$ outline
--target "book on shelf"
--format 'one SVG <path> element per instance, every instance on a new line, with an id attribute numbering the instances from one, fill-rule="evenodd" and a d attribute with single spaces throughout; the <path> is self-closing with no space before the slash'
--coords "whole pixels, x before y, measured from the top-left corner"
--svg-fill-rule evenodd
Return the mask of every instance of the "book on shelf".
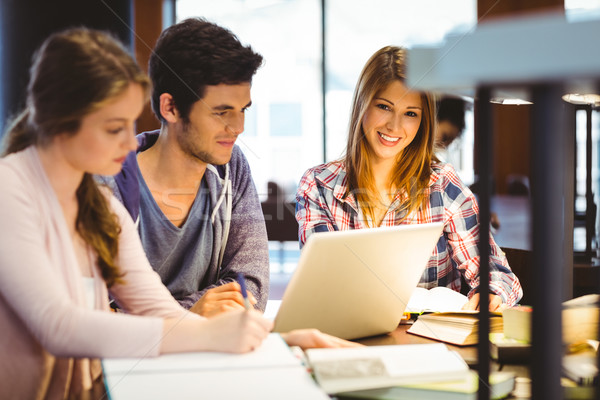
<path id="1" fill-rule="evenodd" d="M 413 384 L 446 380 L 464 380 L 469 371 L 468 366 L 462 358 L 455 352 L 450 350 L 442 343 L 426 344 L 371 346 L 352 348 L 337 348 L 309 349 L 305 351 L 306 359 L 320 387 L 329 394 L 351 391 L 388 387 L 403 384 Z"/>
<path id="2" fill-rule="evenodd" d="M 530 362 L 531 352 L 531 344 L 524 341 L 506 337 L 503 333 L 498 332 L 489 334 L 490 342 L 490 357 L 501 364 L 522 364 Z"/>
<path id="3" fill-rule="evenodd" d="M 598 381 L 598 360 L 596 352 L 590 352 L 585 352 L 565 355 L 562 360 L 562 371 L 563 375 L 577 384 L 587 386 L 597 385 Z"/>
<path id="4" fill-rule="evenodd" d="M 337 395 L 338 400 L 353 399 L 393 400 L 398 399 L 423 400 L 476 400 L 478 397 L 479 379 L 476 371 L 470 370 L 464 379 L 453 381 L 436 382 L 421 384 L 400 385 L 392 387 L 341 393 Z M 491 373 L 489 381 L 490 385 L 490 395 L 491 399 L 501 399 L 507 397 L 513 390 L 515 386 L 515 377 L 513 373 L 500 371 Z"/>
<path id="5" fill-rule="evenodd" d="M 594 340 L 598 338 L 598 333 L 600 310 L 598 303 L 600 295 L 596 294 L 592 294 L 579 297 L 563 302 L 562 315 L 562 327 L 563 343 L 568 344 L 575 343 L 591 339 Z M 503 310 L 504 328 L 504 335 L 508 338 L 515 339 L 527 342 L 531 342 L 531 320 L 533 309 L 529 306 L 516 306 Z"/>
<path id="6" fill-rule="evenodd" d="M 452 344 L 460 346 L 476 344 L 478 340 L 479 311 L 462 311 L 458 312 L 449 312 L 425 314 L 419 316 L 417 320 L 407 331 L 409 333 Z M 490 312 L 490 332 L 502 332 L 503 328 L 502 313 Z"/>
<path id="7" fill-rule="evenodd" d="M 508 308 L 502 311 L 504 326 L 503 332 L 505 338 L 515 340 L 526 343 L 531 343 L 531 323 L 532 307 L 520 305 L 516 305 L 516 306 Z"/>
<path id="8" fill-rule="evenodd" d="M 427 312 L 443 312 L 460 311 L 464 305 L 468 302 L 468 298 L 465 295 L 446 287 L 441 286 L 430 289 L 426 289 L 421 287 L 416 287 L 410 298 L 406 308 L 405 313 L 420 314 Z"/>

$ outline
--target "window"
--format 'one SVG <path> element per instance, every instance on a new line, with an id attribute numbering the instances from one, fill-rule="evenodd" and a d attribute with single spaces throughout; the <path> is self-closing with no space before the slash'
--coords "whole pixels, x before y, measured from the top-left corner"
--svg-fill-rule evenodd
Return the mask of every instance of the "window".
<path id="1" fill-rule="evenodd" d="M 323 124 L 321 67 L 322 59 L 321 26 L 321 0 L 222 0 L 218 2 L 207 0 L 177 0 L 176 17 L 177 21 L 194 16 L 201 16 L 232 30 L 244 44 L 249 44 L 265 57 L 265 63 L 253 80 L 253 105 L 247 115 L 245 133 L 237 140 L 251 166 L 254 179 L 262 199 L 267 195 L 267 181 L 276 181 L 292 199 L 303 171 L 317 164 L 339 158 L 344 153 L 352 92 L 361 69 L 371 54 L 384 45 L 393 44 L 410 48 L 413 44 L 439 43 L 450 31 L 467 31 L 476 24 L 476 0 L 435 1 L 378 0 L 370 3 L 330 0 L 326 2 L 325 39 L 326 57 L 326 160 L 323 159 Z M 466 129 L 460 142 L 458 169 L 467 183 L 472 179 L 472 142 L 473 132 L 472 113 L 468 113 Z"/>
<path id="2" fill-rule="evenodd" d="M 245 133 L 240 136 L 237 142 L 249 161 L 255 183 L 262 200 L 267 196 L 267 181 L 274 181 L 280 184 L 288 194 L 292 196 L 303 172 L 308 168 L 322 162 L 322 145 L 321 46 L 321 21 L 320 0 L 273 0 L 269 1 L 249 0 L 177 0 L 175 18 L 179 21 L 189 17 L 200 16 L 227 28 L 237 35 L 242 43 L 251 45 L 253 49 L 263 55 L 264 63 L 253 79 L 252 98 L 253 104 L 247 113 Z"/>

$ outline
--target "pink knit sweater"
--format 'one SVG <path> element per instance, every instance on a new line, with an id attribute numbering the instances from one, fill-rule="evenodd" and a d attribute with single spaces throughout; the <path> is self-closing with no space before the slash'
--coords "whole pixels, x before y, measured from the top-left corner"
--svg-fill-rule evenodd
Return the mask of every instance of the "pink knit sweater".
<path id="1" fill-rule="evenodd" d="M 111 287 L 111 294 L 129 314 L 108 312 L 108 292 L 98 270 L 95 271 L 95 309 L 88 309 L 85 304 L 84 287 L 66 222 L 54 191 L 48 180 L 35 147 L 30 147 L 23 151 L 0 159 L 0 312 L 0 398 L 54 399 L 75 396 L 89 387 L 100 372 L 99 357 L 145 357 L 159 355 L 163 317 L 200 318 L 180 307 L 151 268 L 146 258 L 134 225 L 126 211 L 116 199 L 111 198 L 110 202 L 122 225 L 118 264 L 125 273 L 125 283 Z"/>

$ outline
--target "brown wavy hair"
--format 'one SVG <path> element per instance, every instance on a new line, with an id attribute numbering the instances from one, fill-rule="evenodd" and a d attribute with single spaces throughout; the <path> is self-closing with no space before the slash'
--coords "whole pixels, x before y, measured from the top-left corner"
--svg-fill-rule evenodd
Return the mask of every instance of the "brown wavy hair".
<path id="1" fill-rule="evenodd" d="M 36 52 L 30 72 L 30 79 L 27 89 L 26 107 L 10 124 L 4 137 L 3 155 L 18 152 L 32 145 L 43 147 L 49 144 L 55 136 L 65 134 L 74 135 L 79 129 L 82 119 L 87 115 L 94 112 L 124 93 L 132 82 L 141 86 L 148 98 L 150 84 L 148 79 L 123 45 L 108 33 L 84 28 L 75 28 L 51 35 Z M 104 280 L 108 286 L 123 282 L 123 276 L 116 261 L 121 228 L 117 217 L 111 210 L 106 197 L 101 191 L 90 174 L 86 172 L 76 192 L 78 203 L 78 213 L 76 219 L 76 231 L 97 254 L 97 262 Z"/>
<path id="2" fill-rule="evenodd" d="M 364 215 L 375 221 L 374 205 L 379 201 L 379 195 L 376 190 L 373 174 L 370 168 L 371 151 L 362 126 L 362 122 L 367 109 L 374 97 L 394 81 L 406 82 L 406 50 L 400 47 L 386 46 L 374 53 L 365 65 L 361 73 L 354 93 L 346 152 L 344 159 L 348 180 L 348 195 L 354 193 Z M 397 211 L 405 211 L 404 217 L 425 206 L 428 200 L 427 190 L 431 172 L 431 163 L 435 158 L 433 150 L 435 115 L 435 100 L 433 94 L 421 91 L 423 110 L 421 124 L 414 139 L 398 156 L 392 179 L 393 186 L 406 195 L 404 200 Z"/>

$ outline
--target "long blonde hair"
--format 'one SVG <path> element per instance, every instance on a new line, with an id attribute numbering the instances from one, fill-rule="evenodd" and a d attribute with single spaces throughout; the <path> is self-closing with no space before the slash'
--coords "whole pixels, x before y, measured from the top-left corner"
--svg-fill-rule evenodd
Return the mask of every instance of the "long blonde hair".
<path id="1" fill-rule="evenodd" d="M 150 81 L 122 44 L 105 32 L 79 28 L 56 33 L 50 36 L 36 53 L 30 72 L 30 80 L 27 90 L 27 106 L 11 123 L 4 138 L 3 155 L 18 152 L 32 145 L 45 146 L 58 134 L 76 134 L 84 117 L 95 111 L 125 92 L 131 83 L 139 84 L 148 96 Z M 76 220 L 76 231 L 97 254 L 99 267 L 103 277 L 108 286 L 121 281 L 122 275 L 116 261 L 120 228 L 117 216 L 113 214 L 104 195 L 100 191 L 91 175 L 86 172 L 76 192 L 78 203 L 78 214 Z"/>
<path id="2" fill-rule="evenodd" d="M 354 194 L 364 215 L 375 222 L 374 204 L 379 201 L 379 195 L 376 189 L 373 174 L 370 168 L 370 152 L 362 125 L 363 118 L 369 105 L 376 94 L 395 81 L 405 82 L 406 74 L 406 50 L 400 47 L 386 46 L 379 50 L 368 60 L 361 73 L 354 94 L 345 159 L 348 181 L 348 194 Z M 404 217 L 425 206 L 428 200 L 427 192 L 431 171 L 431 163 L 435 158 L 433 150 L 435 115 L 435 99 L 431 93 L 421 92 L 423 109 L 420 127 L 414 139 L 399 155 L 392 176 L 392 185 L 406 195 L 406 200 L 401 203 L 397 211 L 404 211 Z"/>

